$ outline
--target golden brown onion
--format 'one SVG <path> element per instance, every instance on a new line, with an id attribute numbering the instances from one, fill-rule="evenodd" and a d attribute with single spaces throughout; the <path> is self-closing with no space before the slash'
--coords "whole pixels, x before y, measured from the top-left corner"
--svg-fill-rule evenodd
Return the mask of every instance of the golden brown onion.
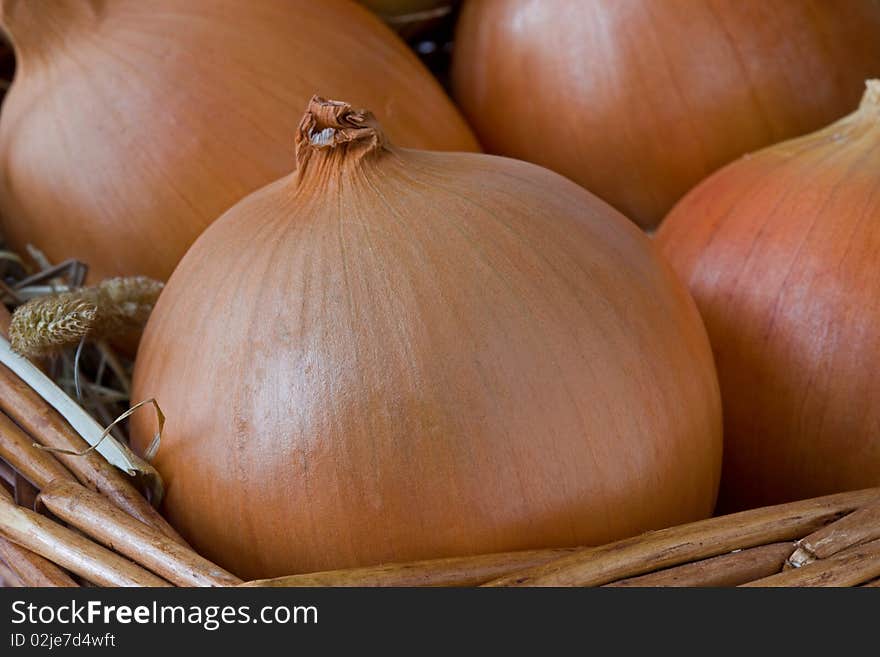
<path id="1" fill-rule="evenodd" d="M 313 93 L 340 94 L 375 108 L 396 140 L 408 146 L 455 150 L 475 150 L 475 140 L 442 90 L 402 42 L 365 9 L 345 0 L 186 0 L 26 0 L 2 0 L 2 24 L 14 41 L 20 65 L 0 119 L 0 210 L 3 232 L 17 249 L 32 241 L 55 262 L 73 256 L 90 264 L 93 281 L 116 275 L 141 274 L 164 280 L 201 230 L 243 196 L 288 172 L 296 117 Z"/>
<path id="2" fill-rule="evenodd" d="M 297 172 L 247 197 L 211 226 L 190 249 L 169 281 L 148 324 L 135 371 L 134 398 L 156 397 L 169 418 L 156 463 L 168 482 L 167 511 L 173 523 L 208 557 L 250 578 L 405 560 L 600 542 L 709 515 L 714 505 L 721 453 L 719 396 L 708 342 L 694 304 L 649 240 L 617 212 L 569 180 L 530 164 L 491 156 L 396 149 L 387 143 L 371 115 L 337 102 L 313 100 L 298 132 Z M 152 434 L 149 422 L 135 421 L 135 442 L 143 448 Z"/>
<path id="3" fill-rule="evenodd" d="M 864 78 L 880 75 L 880 1 L 850 0 L 843 4 L 819 0 L 472 0 L 464 5 L 457 32 L 453 66 L 454 93 L 487 150 L 524 159 L 552 168 L 590 189 L 644 227 L 654 227 L 681 196 L 711 172 L 740 155 L 787 138 L 810 132 L 845 114 L 857 101 Z"/>
<path id="4" fill-rule="evenodd" d="M 695 296 L 709 332 L 719 370 L 725 419 L 725 453 L 721 508 L 729 510 L 772 504 L 845 490 L 880 485 L 880 415 L 877 380 L 880 355 L 880 81 L 872 81 L 858 111 L 817 133 L 767 148 L 727 166 L 689 193 L 662 224 L 657 237 L 661 246 Z"/>

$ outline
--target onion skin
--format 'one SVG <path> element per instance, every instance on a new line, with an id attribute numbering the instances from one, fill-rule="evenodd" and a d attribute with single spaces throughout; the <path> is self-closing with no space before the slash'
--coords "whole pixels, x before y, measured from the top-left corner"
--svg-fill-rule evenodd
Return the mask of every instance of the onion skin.
<path id="1" fill-rule="evenodd" d="M 880 364 L 880 273 L 878 266 L 880 199 L 880 82 L 873 81 L 857 112 L 819 132 L 765 149 L 724 168 L 687 195 L 662 224 L 656 239 L 695 297 L 707 326 L 719 372 L 725 416 L 725 457 L 720 509 L 724 511 L 755 507 L 880 484 L 880 407 L 877 403 L 876 373 Z"/>
<path id="2" fill-rule="evenodd" d="M 472 0 L 464 4 L 456 35 L 452 77 L 454 95 L 487 151 L 532 161 L 562 173 L 598 195 L 645 228 L 655 227 L 680 197 L 714 170 L 743 154 L 820 128 L 850 111 L 858 100 L 863 79 L 880 74 L 880 3 L 869 0 L 850 0 L 843 12 L 837 3 L 812 0 L 694 0 L 686 2 L 641 0 Z"/>
<path id="3" fill-rule="evenodd" d="M 147 275 L 164 281 L 200 231 L 242 197 L 289 172 L 297 117 L 313 93 L 340 94 L 376 108 L 394 139 L 407 146 L 445 150 L 475 150 L 478 145 L 454 106 L 413 53 L 371 12 L 346 0 L 262 0 L 253 3 L 236 0 L 101 0 L 2 0 L 2 26 L 13 38 L 20 66 L 0 119 L 0 156 L 4 165 L 0 186 L 0 228 L 16 250 L 33 242 L 56 263 L 73 256 L 89 264 L 91 282 L 118 275 Z"/>
<path id="4" fill-rule="evenodd" d="M 433 558 L 596 543 L 708 515 L 714 506 L 721 456 L 720 404 L 709 344 L 693 301 L 646 237 L 622 216 L 577 185 L 535 165 L 492 156 L 397 149 L 389 145 L 368 113 L 352 111 L 347 105 L 313 99 L 299 131 L 297 172 L 247 197 L 211 226 L 191 248 L 167 284 L 147 325 L 134 373 L 134 399 L 156 396 L 167 416 L 166 430 L 155 463 L 167 481 L 167 516 L 203 554 L 246 579 Z M 142 448 L 150 441 L 150 423 L 134 418 L 134 444 Z M 308 145 L 319 134 L 334 134 L 332 145 L 319 149 Z"/>

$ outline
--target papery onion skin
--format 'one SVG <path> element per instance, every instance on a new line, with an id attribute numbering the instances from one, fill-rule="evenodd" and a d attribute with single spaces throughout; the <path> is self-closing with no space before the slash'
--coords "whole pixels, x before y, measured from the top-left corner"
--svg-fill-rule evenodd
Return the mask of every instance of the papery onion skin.
<path id="1" fill-rule="evenodd" d="M 315 98 L 301 126 L 297 172 L 247 197 L 211 226 L 187 253 L 162 294 L 145 332 L 134 375 L 134 399 L 156 396 L 169 419 L 155 463 L 167 480 L 167 516 L 203 554 L 247 578 L 437 557 L 596 543 L 709 515 L 714 505 L 721 455 L 719 394 L 707 338 L 691 298 L 649 240 L 616 211 L 565 178 L 530 164 L 491 156 L 407 150 L 389 146 L 368 114 Z M 143 449 L 153 430 L 142 417 L 133 423 L 134 443 Z M 315 150 L 307 144 L 316 134 L 332 140 L 333 146 Z"/>
<path id="2" fill-rule="evenodd" d="M 854 0 L 844 3 L 803 0 L 553 0 L 469 0 L 463 8 L 456 35 L 452 74 L 454 95 L 487 151 L 532 161 L 562 173 L 603 198 L 645 228 L 655 227 L 678 199 L 712 171 L 746 153 L 820 128 L 849 112 L 858 101 L 864 78 L 880 75 L 880 3 L 870 0 Z"/>
<path id="3" fill-rule="evenodd" d="M 90 265 L 90 281 L 118 275 L 147 275 L 164 281 L 198 233 L 240 198 L 288 172 L 296 118 L 314 92 L 346 96 L 373 107 L 400 144 L 444 150 L 476 150 L 476 140 L 444 92 L 405 44 L 366 9 L 346 0 L 261 0 L 252 3 L 239 0 L 106 0 L 2 0 L 2 24 L 14 40 L 20 67 L 0 117 L 0 216 L 0 227 L 12 246 L 23 253 L 26 243 L 34 243 L 55 263 L 74 256 Z"/>
<path id="4" fill-rule="evenodd" d="M 725 423 L 725 452 L 720 509 L 729 511 L 880 485 L 880 408 L 876 375 L 880 366 L 880 82 L 874 81 L 856 113 L 814 134 L 767 148 L 727 166 L 689 193 L 674 209 L 658 231 L 659 244 L 697 300 L 712 342 L 721 384 Z"/>

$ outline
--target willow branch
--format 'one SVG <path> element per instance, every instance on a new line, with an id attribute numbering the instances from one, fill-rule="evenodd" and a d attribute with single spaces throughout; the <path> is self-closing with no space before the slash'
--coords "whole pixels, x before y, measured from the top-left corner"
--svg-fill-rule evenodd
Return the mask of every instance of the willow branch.
<path id="1" fill-rule="evenodd" d="M 780 542 L 746 549 L 654 572 L 648 574 L 621 580 L 604 585 L 608 587 L 727 587 L 736 586 L 780 572 L 793 548 L 792 542 Z"/>
<path id="2" fill-rule="evenodd" d="M 743 585 L 750 587 L 845 587 L 856 586 L 880 577 L 880 539 L 843 550 L 830 557 L 814 561 L 798 568 L 788 569 L 781 573 L 757 580 Z"/>
<path id="3" fill-rule="evenodd" d="M 84 451 L 89 446 L 52 407 L 9 369 L 0 364 L 0 408 L 28 432 L 32 438 L 44 446 L 76 452 Z M 103 458 L 99 453 L 90 452 L 82 456 L 76 456 L 60 453 L 51 454 L 41 452 L 64 463 L 81 483 L 102 493 L 130 515 L 184 544 L 184 540 L 135 488 L 130 478 Z"/>
<path id="4" fill-rule="evenodd" d="M 33 446 L 33 440 L 23 431 L 4 413 L 0 413 L 0 457 L 40 489 L 55 479 L 64 479 L 73 480 L 73 475 L 57 461 L 52 454 L 38 449 Z"/>
<path id="5" fill-rule="evenodd" d="M 170 586 L 167 582 L 118 555 L 96 544 L 79 534 L 58 524 L 35 512 L 15 505 L 10 494 L 0 486 L 0 535 L 13 542 L 100 586 Z"/>
<path id="6" fill-rule="evenodd" d="M 0 557 L 15 574 L 22 585 L 30 587 L 78 587 L 77 583 L 66 573 L 54 563 L 35 553 L 4 538 L 0 537 Z"/>
<path id="7" fill-rule="evenodd" d="M 586 549 L 546 564 L 490 581 L 489 586 L 596 586 L 645 573 L 768 543 L 795 540 L 868 504 L 880 499 L 880 487 L 742 512 L 652 532 L 599 547 Z"/>
<path id="8" fill-rule="evenodd" d="M 790 565 L 794 567 L 800 567 L 817 559 L 822 559 L 832 556 L 845 549 L 880 538 L 880 501 L 858 510 L 836 522 L 816 531 L 797 542 L 795 551 L 788 560 Z"/>
<path id="9" fill-rule="evenodd" d="M 189 549 L 172 540 L 167 536 L 124 513 L 100 495 L 73 482 L 65 481 L 56 481 L 45 488 L 40 494 L 40 502 L 54 514 L 87 535 L 123 554 L 169 581 L 180 586 L 232 586 L 240 584 L 241 580 Z"/>
<path id="10" fill-rule="evenodd" d="M 0 558 L 0 585 L 4 588 L 20 588 L 25 586 L 24 584 L 6 563 Z"/>
<path id="11" fill-rule="evenodd" d="M 431 587 L 463 587 L 476 586 L 505 574 L 544 563 L 573 552 L 575 547 L 502 553 L 474 556 L 419 561 L 407 563 L 395 563 L 369 567 L 302 574 L 248 582 L 243 586 L 258 587 L 410 587 L 414 586 Z"/>

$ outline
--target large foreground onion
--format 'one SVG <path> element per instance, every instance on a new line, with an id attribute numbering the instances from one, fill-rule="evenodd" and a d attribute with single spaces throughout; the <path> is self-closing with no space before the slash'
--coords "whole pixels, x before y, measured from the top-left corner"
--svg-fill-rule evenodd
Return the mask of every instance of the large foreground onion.
<path id="1" fill-rule="evenodd" d="M 602 197 L 644 227 L 654 227 L 680 197 L 713 170 L 744 153 L 814 130 L 845 114 L 858 100 L 863 79 L 880 74 L 880 1 L 850 0 L 844 3 L 807 0 L 472 0 L 465 4 L 457 32 L 453 76 L 455 94 L 487 150 L 539 163 L 566 175 Z"/>
<path id="2" fill-rule="evenodd" d="M 156 397 L 169 418 L 156 464 L 168 480 L 167 511 L 174 524 L 207 555 L 246 577 L 521 548 L 595 543 L 708 515 L 713 508 L 720 469 L 720 404 L 709 344 L 692 299 L 646 237 L 618 213 L 573 183 L 535 165 L 490 156 L 395 149 L 388 145 L 371 115 L 315 98 L 298 132 L 297 172 L 244 199 L 208 229 L 187 253 L 160 298 L 139 351 L 134 386 L 136 398 Z M 153 427 L 139 417 L 134 429 L 136 443 L 144 447 Z"/>
<path id="3" fill-rule="evenodd" d="M 439 86 L 398 38 L 367 10 L 348 0 L 150 0 L 2 0 L 2 24 L 14 42 L 20 66 L 0 119 L 0 209 L 4 234 L 18 250 L 33 242 L 55 262 L 73 256 L 89 263 L 94 280 L 112 275 L 143 274 L 164 280 L 195 237 L 212 221 L 242 197 L 288 172 L 291 140 L 300 110 L 315 92 L 344 95 L 376 108 L 392 136 L 404 145 L 445 150 L 473 150 L 477 143 Z"/>
<path id="4" fill-rule="evenodd" d="M 721 501 L 724 509 L 752 507 L 880 484 L 880 389 L 876 378 L 880 367 L 880 81 L 871 82 L 860 108 L 852 115 L 812 135 L 774 146 L 727 166 L 687 195 L 660 227 L 659 242 L 695 296 L 713 343 L 721 383 L 725 422 L 725 454 Z"/>

